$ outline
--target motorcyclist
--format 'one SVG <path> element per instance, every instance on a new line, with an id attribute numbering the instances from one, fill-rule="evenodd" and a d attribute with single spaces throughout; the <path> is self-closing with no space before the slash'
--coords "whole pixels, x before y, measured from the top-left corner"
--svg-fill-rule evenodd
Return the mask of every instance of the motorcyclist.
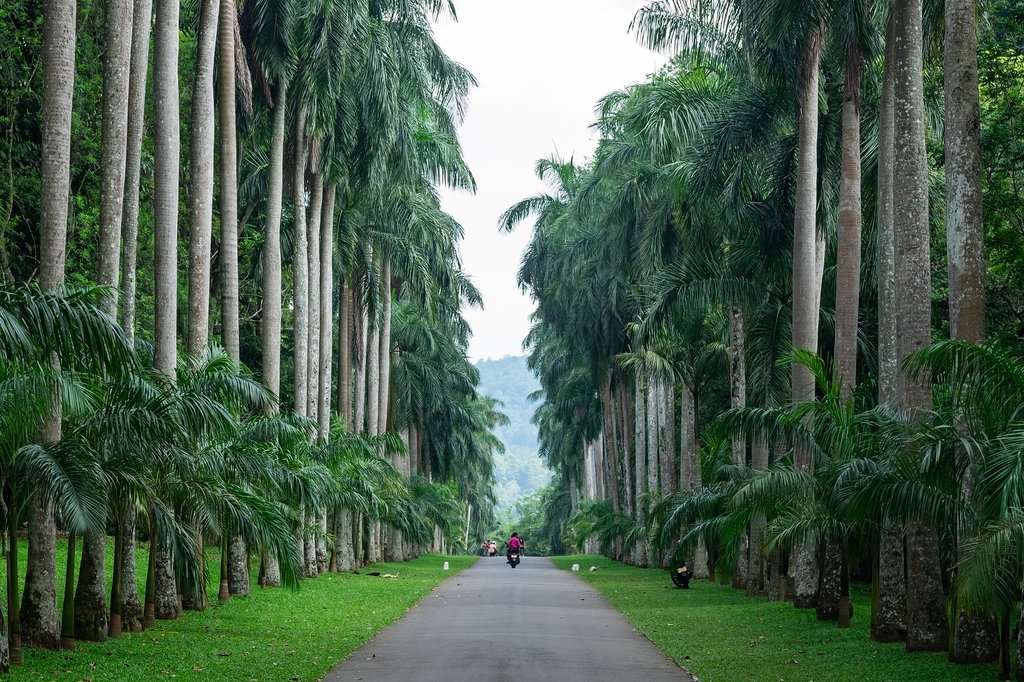
<path id="1" fill-rule="evenodd" d="M 523 541 L 519 538 L 518 532 L 513 532 L 511 536 L 506 543 L 507 550 L 506 555 L 508 561 L 511 565 L 511 555 L 513 551 L 515 551 L 521 554 L 522 549 L 524 545 Z"/>

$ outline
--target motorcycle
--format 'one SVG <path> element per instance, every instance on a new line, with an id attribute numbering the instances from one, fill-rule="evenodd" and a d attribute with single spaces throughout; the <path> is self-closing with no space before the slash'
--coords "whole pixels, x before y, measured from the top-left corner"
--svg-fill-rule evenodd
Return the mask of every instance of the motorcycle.
<path id="1" fill-rule="evenodd" d="M 508 562 L 511 567 L 514 568 L 520 563 L 520 554 L 519 550 L 510 550 L 508 557 Z"/>

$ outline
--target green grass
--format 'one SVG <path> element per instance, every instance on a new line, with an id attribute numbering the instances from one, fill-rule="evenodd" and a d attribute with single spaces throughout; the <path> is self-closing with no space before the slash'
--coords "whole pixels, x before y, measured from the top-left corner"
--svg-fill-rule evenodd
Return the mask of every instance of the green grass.
<path id="1" fill-rule="evenodd" d="M 855 588 L 853 625 L 841 631 L 834 622 L 818 622 L 813 611 L 795 610 L 791 604 L 750 597 L 730 587 L 699 580 L 692 581 L 689 591 L 675 588 L 665 570 L 633 568 L 600 556 L 552 557 L 558 567 L 568 570 L 574 562 L 581 564 L 580 576 L 594 587 L 642 633 L 652 641 L 657 648 L 705 682 L 728 682 L 739 680 L 840 682 L 846 680 L 861 682 L 954 682 L 998 679 L 995 665 L 952 665 L 943 654 L 907 654 L 901 644 L 879 644 L 868 639 L 869 599 L 866 587 Z M 590 573 L 589 566 L 596 566 L 599 570 Z"/>
<path id="2" fill-rule="evenodd" d="M 120 639 L 98 644 L 79 642 L 76 653 L 24 649 L 25 665 L 15 668 L 11 680 L 70 680 L 95 682 L 121 680 L 222 680 L 239 681 L 315 680 L 386 626 L 394 622 L 444 578 L 473 564 L 477 558 L 428 555 L 404 564 L 381 564 L 362 570 L 362 574 L 326 574 L 312 580 L 303 581 L 299 590 L 255 588 L 249 598 L 234 598 L 224 606 L 216 603 L 219 556 L 215 549 L 209 553 L 211 608 L 202 613 L 186 612 L 179 621 L 158 621 L 156 627 L 141 633 L 125 633 Z M 58 543 L 57 595 L 62 591 L 67 542 Z M 395 580 L 365 575 L 371 569 L 399 575 Z M 144 576 L 145 556 L 140 551 L 140 578 Z M 451 572 L 442 571 L 444 560 L 450 561 Z M 0 568 L 0 579 L 7 579 Z"/>

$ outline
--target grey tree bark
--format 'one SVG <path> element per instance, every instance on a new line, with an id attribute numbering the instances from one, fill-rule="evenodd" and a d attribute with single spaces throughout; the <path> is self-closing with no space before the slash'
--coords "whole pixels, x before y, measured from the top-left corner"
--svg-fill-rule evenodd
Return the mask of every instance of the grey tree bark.
<path id="1" fill-rule="evenodd" d="M 332 379 L 333 317 L 333 232 L 336 191 L 336 185 L 331 182 L 325 193 L 321 225 L 320 248 L 320 322 L 319 359 L 320 375 L 318 383 L 318 406 L 319 434 L 324 440 L 329 436 L 331 411 L 330 406 Z"/>
<path id="2" fill-rule="evenodd" d="M 352 368 L 351 364 L 353 335 L 352 330 L 354 318 L 354 313 L 352 303 L 352 290 L 342 280 L 339 301 L 339 353 L 338 366 L 339 370 L 338 379 L 338 410 L 349 431 L 355 431 L 355 422 L 352 407 Z"/>
<path id="3" fill-rule="evenodd" d="M 308 294 L 308 314 L 307 399 L 306 415 L 318 423 L 319 380 L 320 310 L 320 248 L 321 218 L 324 188 L 320 154 L 320 141 L 314 138 L 310 155 L 310 162 L 313 172 L 310 190 L 310 203 L 308 213 L 307 240 Z"/>
<path id="4" fill-rule="evenodd" d="M 271 138 L 270 145 L 266 226 L 264 241 L 262 287 L 263 304 L 261 330 L 263 369 L 263 381 L 271 392 L 279 398 L 280 392 L 282 313 L 282 260 L 280 235 L 283 189 L 283 152 L 286 124 L 287 82 L 282 79 L 276 86 Z"/>
<path id="5" fill-rule="evenodd" d="M 339 513 L 337 547 L 337 570 L 340 572 L 347 572 L 355 569 L 356 564 L 355 559 L 352 527 L 353 529 L 353 516 L 351 510 L 345 509 L 341 509 Z"/>
<path id="6" fill-rule="evenodd" d="M 634 478 L 635 493 L 634 493 L 636 520 L 640 522 L 644 521 L 644 514 L 641 499 L 646 487 L 647 433 L 646 428 L 647 422 L 646 415 L 646 384 L 642 375 L 638 375 L 634 381 L 634 433 L 635 445 Z M 633 565 L 645 566 L 647 554 L 645 544 L 642 540 L 637 543 L 633 553 Z"/>
<path id="7" fill-rule="evenodd" d="M 236 95 L 236 52 L 235 37 L 237 14 L 234 0 L 219 0 L 220 17 L 217 37 L 218 49 L 218 105 L 220 136 L 220 220 L 221 233 L 220 266 L 222 277 L 221 307 L 222 339 L 227 355 L 237 362 L 240 358 L 238 246 L 237 172 Z M 246 578 L 244 594 L 248 594 L 248 578 Z"/>
<path id="8" fill-rule="evenodd" d="M 39 285 L 45 291 L 52 291 L 64 283 L 70 179 L 70 146 L 75 72 L 76 6 L 74 2 L 46 0 L 43 11 L 43 91 L 41 167 L 41 220 Z M 18 627 L 4 633 L 4 644 L 11 637 L 6 654 L 0 651 L 0 668 L 6 669 L 9 662 L 21 663 L 21 641 L 30 641 L 55 648 L 55 641 L 59 644 L 59 628 L 56 615 L 55 558 L 55 527 L 51 511 L 34 502 L 30 510 L 29 544 L 24 598 Z M 39 435 L 44 442 L 57 442 L 61 437 L 61 416 L 58 410 L 44 421 Z"/>
<path id="9" fill-rule="evenodd" d="M 985 269 L 982 208 L 980 141 L 980 110 L 977 53 L 976 0 L 945 0 L 944 88 L 945 106 L 946 235 L 951 337 L 976 344 L 985 339 Z M 960 663 L 978 663 L 996 660 L 999 648 L 997 628 L 992 619 L 969 616 L 958 607 L 954 596 L 956 613 L 951 660 Z M 969 506 L 973 485 L 973 473 L 966 467 L 961 489 L 961 503 Z M 961 515 L 958 530 L 958 558 L 963 559 L 962 541 L 972 533 Z"/>
<path id="10" fill-rule="evenodd" d="M 134 0 L 131 57 L 129 82 L 124 201 L 122 217 L 122 304 L 119 311 L 119 323 L 134 343 L 135 335 L 137 272 L 137 251 L 142 142 L 144 130 L 146 86 L 147 81 L 152 21 L 152 0 Z M 138 602 L 137 586 L 133 584 L 122 590 L 122 605 L 134 595 L 134 601 Z"/>
<path id="11" fill-rule="evenodd" d="M 231 535 L 228 545 L 228 582 L 230 594 L 234 596 L 248 596 L 251 590 L 247 543 L 240 535 Z"/>
<path id="12" fill-rule="evenodd" d="M 878 306 L 878 403 L 896 402 L 897 398 L 897 375 L 898 371 L 897 348 L 893 196 L 894 176 L 894 66 L 893 49 L 895 41 L 892 37 L 895 24 L 890 20 L 886 44 L 886 61 L 883 74 L 883 88 L 878 127 L 878 183 L 876 255 L 876 267 Z M 906 587 L 904 537 L 903 528 L 887 520 L 879 531 L 879 567 L 872 605 L 871 637 L 877 641 L 887 642 L 906 641 Z"/>
<path id="13" fill-rule="evenodd" d="M 81 640 L 98 642 L 106 640 L 109 622 L 105 594 L 104 558 L 106 547 L 106 534 L 90 531 L 84 535 L 78 579 L 74 601 L 74 630 L 76 639 Z"/>
<path id="14" fill-rule="evenodd" d="M 818 231 L 816 227 L 818 167 L 818 110 L 820 63 L 822 52 L 822 37 L 816 29 L 809 38 L 801 69 L 801 80 L 799 94 L 799 114 L 798 171 L 795 198 L 795 214 L 793 256 L 793 294 L 792 339 L 794 347 L 810 351 L 817 351 L 820 286 L 818 259 Z M 795 548 L 792 562 L 794 577 L 794 605 L 800 608 L 813 608 L 818 579 L 816 565 L 813 559 L 813 544 L 806 542 Z M 794 403 L 814 398 L 814 379 L 807 368 L 795 363 L 792 368 L 792 395 Z M 804 448 L 797 448 L 794 461 L 799 469 L 809 470 L 813 468 L 810 453 Z"/>
<path id="15" fill-rule="evenodd" d="M 354 412 L 355 418 L 353 431 L 360 434 L 366 431 L 366 415 L 367 397 L 366 392 L 367 369 L 366 365 L 367 355 L 367 342 L 369 334 L 369 320 L 367 311 L 361 305 L 361 296 L 356 296 L 353 307 L 353 317 L 358 318 L 360 323 L 359 327 L 354 329 L 355 335 L 354 345 L 355 349 L 356 367 L 355 390 L 354 396 L 355 404 Z"/>
<path id="16" fill-rule="evenodd" d="M 742 307 L 735 302 L 730 305 L 729 328 L 730 399 L 730 406 L 734 409 L 746 407 L 746 370 L 744 317 Z M 749 528 L 741 540 L 733 580 L 733 586 L 739 589 L 745 589 L 748 579 L 750 556 Z M 746 440 L 741 436 L 734 436 L 731 443 L 733 464 L 742 468 L 746 463 Z"/>
<path id="17" fill-rule="evenodd" d="M 215 115 L 214 110 L 214 64 L 218 34 L 218 0 L 202 0 L 196 50 L 191 119 L 191 172 L 188 199 L 190 224 L 188 294 L 188 325 L 186 333 L 186 353 L 197 356 L 208 346 L 209 335 L 212 221 L 213 215 Z"/>
<path id="18" fill-rule="evenodd" d="M 135 508 L 130 506 L 123 519 L 121 527 L 123 551 L 121 569 L 121 607 L 122 629 L 132 632 L 141 632 L 143 624 L 143 608 L 138 593 L 136 573 L 136 553 L 137 543 L 136 538 L 137 512 Z"/>
<path id="19" fill-rule="evenodd" d="M 155 598 L 155 615 L 158 620 L 174 620 L 180 616 L 179 604 L 175 580 L 173 562 L 173 551 L 163 542 L 157 542 L 155 568 L 156 587 Z"/>
<path id="20" fill-rule="evenodd" d="M 894 52 L 894 195 L 895 273 L 897 312 L 897 353 L 900 361 L 931 342 L 931 291 L 928 204 L 928 172 L 925 145 L 923 91 L 922 0 L 907 0 L 895 5 Z M 948 646 L 948 630 L 937 538 L 934 531 L 917 524 L 911 524 L 907 531 L 907 650 L 945 650 Z M 913 420 L 921 419 L 931 404 L 930 378 L 925 376 L 913 378 L 901 370 L 897 378 L 899 404 Z"/>
<path id="21" fill-rule="evenodd" d="M 379 363 L 380 374 L 378 400 L 378 420 L 377 433 L 386 433 L 388 416 L 390 387 L 391 349 L 391 325 L 392 303 L 391 278 L 391 256 L 385 252 L 382 256 L 381 273 L 381 284 L 382 314 L 380 334 Z"/>
<path id="22" fill-rule="evenodd" d="M 303 104 L 299 107 L 295 128 L 295 161 L 293 171 L 294 195 L 293 268 L 293 301 L 294 323 L 293 357 L 294 363 L 294 409 L 299 415 L 306 416 L 308 401 L 308 373 L 309 277 L 307 257 L 308 247 L 306 215 L 305 176 L 307 157 L 305 130 L 307 107 Z"/>
<path id="23" fill-rule="evenodd" d="M 36 498 L 31 498 L 29 505 L 27 541 L 28 549 L 24 591 L 20 614 L 22 644 L 26 646 L 56 650 L 60 644 L 60 630 L 56 599 L 55 564 L 55 548 L 56 530 L 52 509 L 49 505 L 44 505 Z M 59 439 L 60 424 L 58 420 L 56 433 Z M 52 435 L 52 431 L 43 437 Z"/>
<path id="24" fill-rule="evenodd" d="M 861 258 L 861 142 L 860 138 L 861 82 L 861 53 L 858 45 L 854 44 L 848 49 L 842 115 L 842 149 L 837 266 L 835 338 L 834 351 L 837 375 L 841 383 L 841 395 L 848 398 L 857 382 L 857 351 Z"/>

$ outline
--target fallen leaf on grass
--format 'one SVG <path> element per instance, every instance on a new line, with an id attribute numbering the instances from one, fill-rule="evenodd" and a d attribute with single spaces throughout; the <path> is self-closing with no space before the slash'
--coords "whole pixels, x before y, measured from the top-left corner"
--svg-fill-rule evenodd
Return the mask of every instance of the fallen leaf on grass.
<path id="1" fill-rule="evenodd" d="M 193 666 L 192 669 L 194 671 L 204 671 L 205 669 L 204 667 L 198 666 Z"/>

